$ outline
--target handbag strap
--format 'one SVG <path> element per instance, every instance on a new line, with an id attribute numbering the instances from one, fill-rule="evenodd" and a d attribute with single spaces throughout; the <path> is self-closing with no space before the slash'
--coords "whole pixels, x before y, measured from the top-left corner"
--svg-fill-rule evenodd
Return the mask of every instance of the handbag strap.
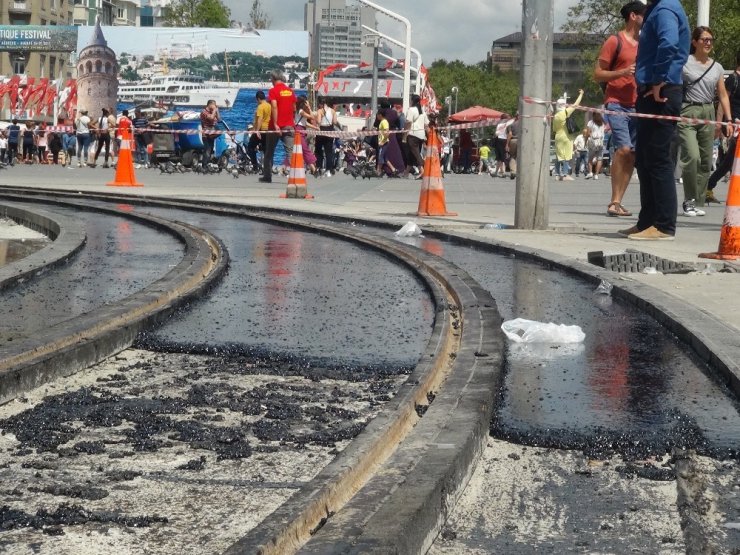
<path id="1" fill-rule="evenodd" d="M 704 72 L 699 78 L 693 81 L 687 85 L 685 87 L 685 92 L 687 91 L 697 83 L 703 79 L 709 72 L 714 66 L 717 60 L 713 60 L 711 65 Z"/>

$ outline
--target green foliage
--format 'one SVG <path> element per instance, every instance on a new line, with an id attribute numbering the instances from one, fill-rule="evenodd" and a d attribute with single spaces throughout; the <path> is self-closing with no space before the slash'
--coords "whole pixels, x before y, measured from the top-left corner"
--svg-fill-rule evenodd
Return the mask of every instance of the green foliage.
<path id="1" fill-rule="evenodd" d="M 308 58 L 295 56 L 279 56 L 265 57 L 245 52 L 227 52 L 225 56 L 228 60 L 230 80 L 238 82 L 261 81 L 267 81 L 272 70 L 283 69 L 285 62 L 298 62 L 304 71 L 307 66 Z M 224 81 L 226 77 L 224 52 L 213 54 L 207 58 L 202 56 L 168 61 L 169 68 L 182 69 L 191 74 L 200 75 L 208 79 Z"/>
<path id="2" fill-rule="evenodd" d="M 457 102 L 457 112 L 475 105 L 479 105 L 512 114 L 516 112 L 517 108 L 519 92 L 519 78 L 517 73 L 496 71 L 492 72 L 487 71 L 487 65 L 484 61 L 473 65 L 467 65 L 458 60 L 450 62 L 443 60 L 435 60 L 429 69 L 429 80 L 441 104 L 446 96 L 450 96 L 452 87 L 458 87 Z M 442 111 L 444 116 L 449 115 L 450 107 L 445 106 Z"/>
<path id="3" fill-rule="evenodd" d="M 198 25 L 202 27 L 217 28 L 226 28 L 230 26 L 230 10 L 219 0 L 201 0 L 198 4 L 196 10 L 196 17 L 198 21 Z"/>
<path id="4" fill-rule="evenodd" d="M 230 10 L 219 0 L 175 0 L 167 6 L 163 8 L 163 20 L 165 26 L 174 27 L 211 27 L 222 28 L 229 27 L 230 23 Z"/>
<path id="5" fill-rule="evenodd" d="M 263 8 L 260 0 L 254 0 L 250 12 L 250 26 L 254 29 L 268 29 L 271 24 L 271 18 L 267 14 Z"/>
<path id="6" fill-rule="evenodd" d="M 128 66 L 121 71 L 120 75 L 121 79 L 128 81 L 139 81 L 141 78 L 139 74 L 134 69 Z"/>

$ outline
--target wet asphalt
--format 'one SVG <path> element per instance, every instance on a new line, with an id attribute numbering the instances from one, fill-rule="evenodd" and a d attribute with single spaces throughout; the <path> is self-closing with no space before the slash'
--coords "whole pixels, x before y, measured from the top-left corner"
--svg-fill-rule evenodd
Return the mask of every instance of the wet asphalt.
<path id="1" fill-rule="evenodd" d="M 710 369 L 690 353 L 686 346 L 651 317 L 632 306 L 606 295 L 598 294 L 592 285 L 539 264 L 470 247 L 431 239 L 408 240 L 459 265 L 491 293 L 504 320 L 518 318 L 580 326 L 586 334 L 584 344 L 572 346 L 507 344 L 505 384 L 491 429 L 493 437 L 528 445 L 581 450 L 591 458 L 606 458 L 618 454 L 628 459 L 638 459 L 670 453 L 674 447 L 693 448 L 700 453 L 722 459 L 740 457 L 740 405 L 728 389 L 717 380 Z"/>
<path id="2" fill-rule="evenodd" d="M 40 209 L 78 219 L 84 223 L 87 239 L 86 246 L 66 264 L 48 270 L 41 276 L 24 282 L 15 287 L 2 291 L 2 305 L 0 309 L 0 357 L 15 343 L 31 338 L 40 331 L 124 298 L 144 288 L 161 277 L 183 257 L 184 248 L 180 242 L 168 234 L 129 218 L 49 204 L 37 203 Z"/>
<path id="3" fill-rule="evenodd" d="M 517 317 L 580 325 L 587 335 L 582 346 L 507 347 L 506 378 L 491 428 L 493 437 L 525 445 L 579 450 L 593 460 L 619 456 L 632 461 L 665 454 L 681 446 L 715 458 L 739 458 L 740 419 L 738 402 L 684 346 L 652 318 L 613 298 L 595 293 L 593 285 L 532 262 L 433 239 L 407 239 L 412 244 L 454 262 L 492 293 L 504 320 Z M 227 274 L 207 295 L 140 337 L 139 346 L 155 352 L 213 356 L 217 370 L 241 373 L 259 363 L 259 372 L 361 382 L 406 373 L 416 364 L 430 333 L 435 310 L 423 285 L 409 269 L 382 255 L 335 238 L 237 218 L 181 210 L 140 208 L 144 212 L 205 228 L 223 241 L 232 259 Z M 261 397 L 236 399 L 226 386 L 175 381 L 185 392 L 172 398 L 113 379 L 112 387 L 125 387 L 126 395 L 81 388 L 47 400 L 1 425 L 23 440 L 14 455 L 55 452 L 62 457 L 103 454 L 108 446 L 79 440 L 79 423 L 100 428 L 132 425 L 125 439 L 131 452 L 167 449 L 166 435 L 191 446 L 190 471 L 203 463 L 196 453 L 206 448 L 218 459 L 250 458 L 255 441 L 332 444 L 355 436 L 365 425 L 352 413 L 334 415 L 352 425 L 328 431 L 326 438 L 309 437 L 288 431 L 305 417 L 300 404 L 265 390 Z M 84 219 L 89 243 L 69 264 L 3 293 L 3 318 L 0 322 L 0 340 L 7 342 L 131 294 L 164 274 L 182 255 L 182 247 L 171 237 L 129 219 L 41 204 L 42 209 Z M 59 523 L 116 522 L 102 513 L 92 513 L 78 506 L 60 506 L 58 515 L 36 514 L 2 508 L 0 521 L 26 527 L 55 528 Z M 263 424 L 255 425 L 248 440 L 242 431 L 193 419 L 183 422 L 179 415 L 209 406 L 238 413 L 269 412 Z M 52 483 L 42 493 L 92 501 L 100 493 L 94 486 L 66 490 Z M 380 389 L 368 392 L 377 403 L 394 395 L 393 385 L 381 380 Z M 155 520 L 119 524 L 138 526 L 161 523 Z M 674 476 L 641 476 L 661 481 Z"/>

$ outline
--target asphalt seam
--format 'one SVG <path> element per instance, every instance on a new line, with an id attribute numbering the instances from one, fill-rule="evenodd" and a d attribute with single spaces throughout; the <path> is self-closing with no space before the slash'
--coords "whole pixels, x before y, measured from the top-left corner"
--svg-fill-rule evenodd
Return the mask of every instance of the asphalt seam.
<path id="1" fill-rule="evenodd" d="M 87 237 L 83 228 L 79 222 L 60 214 L 51 214 L 42 210 L 32 210 L 30 206 L 18 204 L 13 205 L 4 204 L 0 206 L 0 215 L 11 219 L 19 224 L 44 234 L 52 240 L 50 244 L 35 252 L 0 268 L 0 291 L 11 287 L 22 281 L 68 261 L 85 245 Z"/>
<path id="2" fill-rule="evenodd" d="M 157 218 L 108 209 L 102 211 L 134 218 L 168 231 L 180 239 L 185 244 L 185 253 L 180 263 L 162 277 L 144 289 L 118 302 L 52 327 L 32 339 L 14 346 L 12 355 L 0 361 L 0 403 L 6 402 L 28 390 L 59 376 L 67 376 L 98 362 L 131 345 L 139 331 L 175 310 L 179 306 L 209 287 L 225 271 L 229 256 L 218 239 L 201 230 Z"/>

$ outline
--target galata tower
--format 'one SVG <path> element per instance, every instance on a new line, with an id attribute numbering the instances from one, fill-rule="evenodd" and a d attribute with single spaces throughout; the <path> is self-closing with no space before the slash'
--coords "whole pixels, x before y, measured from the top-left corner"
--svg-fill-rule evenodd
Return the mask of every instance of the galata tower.
<path id="1" fill-rule="evenodd" d="M 90 43 L 80 51 L 77 63 L 77 111 L 87 110 L 90 117 L 94 120 L 102 116 L 102 108 L 108 108 L 114 115 L 116 111 L 118 90 L 118 66 L 115 52 L 108 47 L 102 31 L 98 16 Z"/>

